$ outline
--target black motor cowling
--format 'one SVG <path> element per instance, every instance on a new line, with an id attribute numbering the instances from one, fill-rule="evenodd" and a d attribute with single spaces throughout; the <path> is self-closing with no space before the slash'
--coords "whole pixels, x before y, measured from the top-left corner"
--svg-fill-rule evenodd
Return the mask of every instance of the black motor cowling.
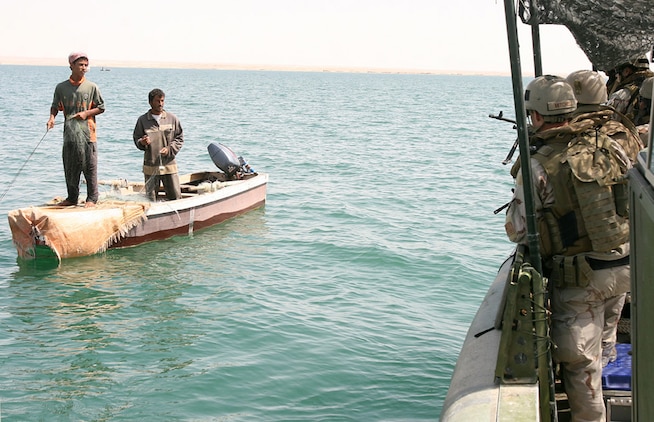
<path id="1" fill-rule="evenodd" d="M 231 179 L 235 176 L 237 172 L 241 171 L 241 164 L 237 155 L 228 147 L 220 143 L 213 142 L 209 144 L 207 148 L 210 156 L 215 165 Z"/>

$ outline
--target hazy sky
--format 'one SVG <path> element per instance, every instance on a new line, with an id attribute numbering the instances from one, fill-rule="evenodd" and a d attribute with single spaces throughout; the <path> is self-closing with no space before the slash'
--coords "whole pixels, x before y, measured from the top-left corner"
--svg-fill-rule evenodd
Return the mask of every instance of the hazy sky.
<path id="1" fill-rule="evenodd" d="M 61 58 L 63 66 L 70 51 L 79 50 L 88 52 L 92 65 L 106 61 L 167 62 L 291 66 L 403 69 L 480 72 L 509 72 L 503 0 L 160 0 L 153 2 L 138 0 L 90 0 L 83 2 L 65 2 L 50 0 L 2 0 L 0 7 L 0 57 L 41 58 Z M 591 66 L 564 27 L 548 26 L 541 29 L 545 73 L 563 73 Z M 532 71 L 529 28 L 519 22 L 523 53 L 522 62 L 523 70 Z"/>

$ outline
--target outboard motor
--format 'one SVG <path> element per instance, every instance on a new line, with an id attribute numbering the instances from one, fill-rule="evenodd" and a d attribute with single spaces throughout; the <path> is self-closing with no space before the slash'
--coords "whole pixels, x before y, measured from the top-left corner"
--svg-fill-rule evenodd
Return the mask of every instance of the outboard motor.
<path id="1" fill-rule="evenodd" d="M 245 173 L 255 173 L 255 171 L 249 164 L 242 156 L 239 156 L 238 158 L 239 162 L 241 165 L 242 171 Z"/>
<path id="2" fill-rule="evenodd" d="M 220 143 L 213 142 L 209 144 L 207 148 L 210 156 L 215 165 L 222 171 L 225 173 L 229 180 L 238 177 L 237 173 L 254 173 L 254 170 L 250 168 L 249 164 L 241 157 L 236 155 L 230 148 Z"/>

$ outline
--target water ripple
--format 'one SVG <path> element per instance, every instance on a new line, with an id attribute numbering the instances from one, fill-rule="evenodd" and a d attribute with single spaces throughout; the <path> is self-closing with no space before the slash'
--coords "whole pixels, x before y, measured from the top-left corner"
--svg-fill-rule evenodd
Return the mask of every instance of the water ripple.
<path id="1" fill-rule="evenodd" d="M 8 226 L 0 226 L 0 360 L 4 372 L 0 385 L 3 420 L 193 420 L 247 421 L 252 420 L 437 420 L 464 334 L 499 266 L 512 249 L 503 232 L 503 217 L 492 212 L 510 198 L 511 179 L 501 162 L 516 136 L 509 127 L 485 117 L 511 105 L 510 79 L 458 76 L 212 71 L 116 68 L 109 72 L 92 72 L 88 78 L 100 84 L 108 111 L 99 117 L 99 178 L 141 180 L 141 152 L 135 149 L 130 136 L 137 117 L 147 109 L 147 93 L 155 84 L 166 92 L 166 105 L 183 123 L 187 140 L 178 158 L 181 172 L 214 167 L 205 151 L 208 142 L 221 141 L 248 159 L 255 168 L 271 174 L 266 207 L 193 235 L 68 261 L 55 268 L 17 261 Z M 1 130 L 16 153 L 0 156 L 2 181 L 11 182 L 43 134 L 54 85 L 68 76 L 66 68 L 0 66 Z M 65 190 L 60 161 L 61 129 L 56 127 L 39 147 L 0 206 L 5 211 L 61 196 Z"/>

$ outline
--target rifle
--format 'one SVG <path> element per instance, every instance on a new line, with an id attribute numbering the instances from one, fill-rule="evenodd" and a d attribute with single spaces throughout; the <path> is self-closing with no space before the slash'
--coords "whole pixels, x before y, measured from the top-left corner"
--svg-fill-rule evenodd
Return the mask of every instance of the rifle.
<path id="1" fill-rule="evenodd" d="M 498 115 L 489 114 L 489 118 L 491 118 L 511 123 L 514 125 L 512 129 L 517 129 L 517 121 L 513 120 L 503 117 L 503 111 L 500 111 Z M 510 163 L 515 152 L 518 146 L 518 139 L 516 139 L 514 143 L 506 157 L 502 162 L 503 165 Z"/>
<path id="2" fill-rule="evenodd" d="M 511 123 L 515 124 L 513 129 L 517 129 L 517 122 L 514 120 L 513 120 L 506 118 L 503 117 L 503 111 L 500 111 L 498 115 L 489 114 L 489 118 L 493 118 L 499 120 Z"/>

